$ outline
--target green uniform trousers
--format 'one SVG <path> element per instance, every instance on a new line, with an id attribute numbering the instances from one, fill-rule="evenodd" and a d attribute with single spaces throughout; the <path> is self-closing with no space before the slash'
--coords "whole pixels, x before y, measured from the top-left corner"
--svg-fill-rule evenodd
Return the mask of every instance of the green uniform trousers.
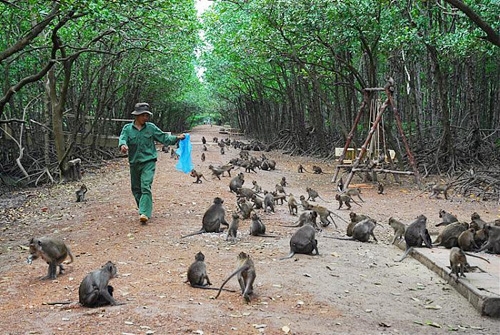
<path id="1" fill-rule="evenodd" d="M 139 215 L 143 214 L 150 218 L 151 218 L 153 206 L 152 191 L 152 184 L 153 182 L 156 164 L 156 160 L 152 160 L 141 163 L 130 164 L 131 188 L 134 197 L 139 210 Z"/>

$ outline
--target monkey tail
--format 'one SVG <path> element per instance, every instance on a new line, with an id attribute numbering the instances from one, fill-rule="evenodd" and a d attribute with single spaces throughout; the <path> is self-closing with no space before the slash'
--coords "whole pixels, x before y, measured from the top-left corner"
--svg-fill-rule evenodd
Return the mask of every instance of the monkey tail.
<path id="1" fill-rule="evenodd" d="M 69 247 L 67 247 L 67 251 L 70 258 L 70 262 L 66 263 L 69 264 L 73 263 L 74 259 L 73 253 L 72 255 L 70 248 L 69 250 Z"/>
<path id="2" fill-rule="evenodd" d="M 488 263 L 489 263 L 491 262 L 487 259 L 477 255 L 471 254 L 467 252 L 464 251 L 464 255 L 465 253 L 468 257 L 469 256 L 473 257 L 478 258 L 487 262 Z"/>
<path id="3" fill-rule="evenodd" d="M 241 272 L 246 270 L 249 269 L 249 266 L 242 266 L 232 273 L 223 283 L 219 289 L 219 291 L 215 297 L 215 299 L 217 299 L 223 289 L 223 288 L 228 281 L 234 276 Z"/>
<path id="4" fill-rule="evenodd" d="M 411 247 L 407 249 L 406 250 L 404 254 L 401 258 L 401 259 L 395 261 L 399 262 L 403 261 L 413 249 L 413 247 Z"/>
<path id="5" fill-rule="evenodd" d="M 346 223 L 349 224 L 349 222 L 348 222 L 340 216 L 339 215 L 335 213 L 330 211 L 330 215 L 334 214 L 332 215 L 334 215 L 341 220 Z M 333 221 L 333 216 L 332 219 Z"/>
<path id="6" fill-rule="evenodd" d="M 181 238 L 184 238 L 200 234 L 204 233 L 205 231 L 206 230 L 202 229 L 196 232 L 191 233 L 187 235 L 181 236 Z"/>
<path id="7" fill-rule="evenodd" d="M 295 254 L 294 250 L 293 252 L 292 250 L 289 255 L 285 257 L 278 259 L 281 260 L 288 259 L 292 258 Z"/>
<path id="8" fill-rule="evenodd" d="M 327 201 L 320 196 L 318 196 L 321 200 L 327 203 L 333 203 L 329 201 Z"/>

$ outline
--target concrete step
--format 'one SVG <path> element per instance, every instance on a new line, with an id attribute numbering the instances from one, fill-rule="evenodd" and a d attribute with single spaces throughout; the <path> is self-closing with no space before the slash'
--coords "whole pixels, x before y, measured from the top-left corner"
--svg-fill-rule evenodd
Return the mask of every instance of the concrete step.
<path id="1" fill-rule="evenodd" d="M 449 259 L 450 249 L 446 249 L 441 247 L 429 248 L 422 247 L 420 248 L 415 248 L 410 255 L 436 273 L 445 280 L 461 294 L 484 316 L 500 318 L 500 255 L 495 255 L 484 253 L 472 253 L 487 259 L 491 262 L 489 263 L 474 257 L 467 256 L 467 260 L 471 267 L 473 272 L 465 272 L 466 277 L 460 277 L 456 283 L 455 279 L 455 275 L 450 275 L 451 272 Z M 398 246 L 405 251 L 405 244 L 402 243 Z"/>

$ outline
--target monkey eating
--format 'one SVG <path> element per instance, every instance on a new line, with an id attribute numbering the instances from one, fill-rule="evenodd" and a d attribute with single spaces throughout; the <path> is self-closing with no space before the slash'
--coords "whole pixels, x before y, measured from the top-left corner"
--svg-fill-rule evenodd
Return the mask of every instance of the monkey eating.
<path id="1" fill-rule="evenodd" d="M 428 231 L 426 227 L 426 223 L 427 219 L 424 215 L 419 215 L 416 220 L 409 225 L 406 229 L 405 234 L 406 249 L 404 255 L 397 261 L 400 262 L 406 258 L 408 254 L 412 251 L 414 247 L 420 247 L 423 242 L 427 248 L 432 248 L 432 244 L 430 236 Z"/>
<path id="2" fill-rule="evenodd" d="M 80 188 L 75 192 L 76 196 L 76 202 L 84 202 L 85 200 L 85 196 L 88 189 L 87 188 L 85 184 L 82 184 Z"/>
<path id="3" fill-rule="evenodd" d="M 206 211 L 202 219 L 202 227 L 199 231 L 186 235 L 180 237 L 183 238 L 200 234 L 205 233 L 209 233 L 213 232 L 218 233 L 222 232 L 220 225 L 230 226 L 225 219 L 225 210 L 222 205 L 224 200 L 219 197 L 215 197 L 212 204 Z"/>
<path id="4" fill-rule="evenodd" d="M 40 278 L 43 279 L 56 279 L 57 275 L 57 268 L 59 265 L 59 274 L 63 274 L 64 268 L 62 264 L 69 254 L 71 260 L 68 264 L 73 262 L 74 258 L 70 250 L 64 242 L 58 239 L 45 237 L 39 238 L 32 238 L 29 243 L 29 249 L 30 255 L 27 259 L 27 264 L 32 264 L 32 261 L 40 257 L 49 265 L 47 276 Z"/>
<path id="5" fill-rule="evenodd" d="M 90 272 L 82 281 L 79 287 L 79 300 L 80 304 L 86 307 L 99 307 L 109 305 L 120 305 L 123 303 L 118 303 L 113 297 L 113 292 L 114 290 L 112 286 L 108 284 L 110 280 L 117 277 L 117 269 L 114 263 L 110 261 L 103 265 L 101 269 Z"/>
<path id="6" fill-rule="evenodd" d="M 315 250 L 315 255 L 319 255 L 319 253 L 317 245 L 317 241 L 315 237 L 315 229 L 310 224 L 306 224 L 298 229 L 292 236 L 290 240 L 290 251 L 289 255 L 280 259 L 280 260 L 292 258 L 296 254 L 312 254 Z"/>
<path id="7" fill-rule="evenodd" d="M 194 169 L 192 169 L 190 173 L 190 176 L 196 178 L 196 180 L 192 183 L 202 183 L 201 177 L 202 178 L 207 181 L 208 181 L 204 176 L 203 174 L 198 172 Z"/>
<path id="8" fill-rule="evenodd" d="M 241 289 L 241 292 L 246 302 L 250 302 L 250 297 L 253 293 L 253 284 L 256 277 L 256 273 L 254 263 L 250 256 L 244 252 L 240 252 L 237 257 L 237 261 L 238 267 L 223 283 L 219 289 L 218 293 L 215 297 L 216 300 L 221 292 L 224 286 L 232 277 L 236 275 Z"/>

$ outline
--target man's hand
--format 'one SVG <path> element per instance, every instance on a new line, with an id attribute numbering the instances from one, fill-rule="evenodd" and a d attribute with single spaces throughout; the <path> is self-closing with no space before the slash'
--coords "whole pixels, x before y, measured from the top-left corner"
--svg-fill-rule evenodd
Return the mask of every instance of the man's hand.
<path id="1" fill-rule="evenodd" d="M 124 154 L 126 154 L 128 151 L 128 146 L 126 145 L 121 145 L 120 147 L 120 151 Z"/>
<path id="2" fill-rule="evenodd" d="M 185 138 L 185 134 L 179 134 L 181 135 L 177 135 L 177 139 L 180 140 L 186 139 Z"/>

